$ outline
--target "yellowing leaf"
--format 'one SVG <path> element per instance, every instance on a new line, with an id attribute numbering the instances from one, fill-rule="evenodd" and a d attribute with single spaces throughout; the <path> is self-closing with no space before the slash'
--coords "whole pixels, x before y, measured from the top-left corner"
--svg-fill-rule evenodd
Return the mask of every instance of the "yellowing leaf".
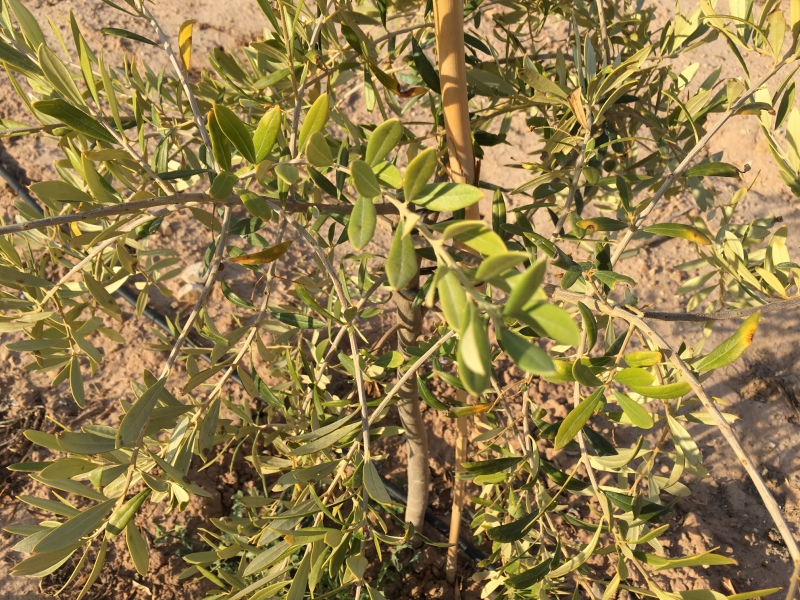
<path id="1" fill-rule="evenodd" d="M 759 323 L 760 313 L 755 313 L 749 316 L 734 334 L 719 345 L 700 361 L 695 365 L 696 371 L 701 372 L 721 368 L 737 360 L 751 344 Z"/>
<path id="2" fill-rule="evenodd" d="M 489 411 L 494 405 L 493 403 L 482 403 L 480 404 L 469 405 L 451 408 L 447 413 L 447 416 L 453 418 L 462 418 L 482 414 Z"/>
<path id="3" fill-rule="evenodd" d="M 600 231 L 598 232 L 617 231 L 627 228 L 626 224 L 618 220 L 606 217 L 595 217 L 579 220 L 576 224 L 577 226 L 590 232 Z"/>
<path id="4" fill-rule="evenodd" d="M 193 26 L 196 20 L 193 19 L 184 21 L 180 27 L 178 39 L 181 59 L 184 69 L 188 72 L 191 66 L 192 44 Z"/>
<path id="5" fill-rule="evenodd" d="M 283 256 L 288 249 L 292 245 L 292 241 L 285 241 L 276 245 L 257 252 L 236 257 L 229 258 L 229 262 L 246 265 L 253 265 L 271 263 Z"/>
<path id="6" fill-rule="evenodd" d="M 627 354 L 623 357 L 626 363 L 631 367 L 650 367 L 660 363 L 662 359 L 662 354 L 658 351 L 653 351 L 644 350 L 640 351 L 635 351 Z"/>
<path id="7" fill-rule="evenodd" d="M 656 224 L 645 227 L 644 230 L 646 232 L 673 238 L 682 238 L 701 245 L 710 245 L 712 242 L 708 236 L 695 227 L 689 225 L 674 223 L 665 223 L 661 224 Z"/>
<path id="8" fill-rule="evenodd" d="M 583 103 L 580 88 L 576 88 L 567 98 L 568 104 L 579 124 L 587 131 L 590 129 Z"/>

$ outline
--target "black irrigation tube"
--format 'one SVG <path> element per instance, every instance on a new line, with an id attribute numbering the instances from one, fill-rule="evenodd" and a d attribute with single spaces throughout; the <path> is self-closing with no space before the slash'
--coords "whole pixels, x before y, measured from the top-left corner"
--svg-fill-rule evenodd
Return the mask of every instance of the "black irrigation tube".
<path id="1" fill-rule="evenodd" d="M 44 212 L 39 204 L 31 195 L 27 189 L 23 186 L 0 165 L 0 175 L 9 185 L 14 192 L 31 208 L 43 216 Z M 146 305 L 142 314 L 161 330 L 170 335 L 174 335 L 165 317 L 153 308 Z M 480 562 L 487 558 L 486 554 L 462 536 L 459 536 L 459 546 L 463 553 L 473 561 Z M 426 508 L 425 515 L 425 521 L 442 535 L 448 538 L 449 532 L 449 526 L 436 516 L 430 508 Z M 124 284 L 114 293 L 135 308 L 137 304 L 138 294 L 133 287 L 128 284 Z M 385 478 L 381 476 L 388 493 L 396 501 L 404 505 L 407 501 L 407 496 Z M 231 379 L 241 386 L 242 382 L 236 373 L 231 373 Z M 200 344 L 187 339 L 187 343 L 198 348 L 203 348 Z M 210 363 L 210 356 L 201 353 L 201 358 Z"/>
<path id="2" fill-rule="evenodd" d="M 459 547 L 465 555 L 475 562 L 481 562 L 487 558 L 486 554 L 461 535 L 459 538 Z M 449 525 L 442 520 L 428 508 L 426 508 L 425 515 L 425 521 L 446 538 L 449 537 Z M 393 499 L 402 504 L 405 505 L 407 501 L 406 495 L 385 478 L 381 476 L 388 493 Z"/>

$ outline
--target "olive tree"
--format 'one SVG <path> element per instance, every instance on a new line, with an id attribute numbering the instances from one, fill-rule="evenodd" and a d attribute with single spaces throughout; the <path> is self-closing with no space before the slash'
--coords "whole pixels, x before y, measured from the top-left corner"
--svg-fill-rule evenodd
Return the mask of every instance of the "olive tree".
<path id="1" fill-rule="evenodd" d="M 134 518 L 146 502 L 177 511 L 212 493 L 198 484 L 198 473 L 212 464 L 247 460 L 254 478 L 237 514 L 207 520 L 201 529 L 208 550 L 187 556 L 185 576 L 209 579 L 208 598 L 384 597 L 366 554 L 409 543 L 434 543 L 425 523 L 430 474 L 424 407 L 454 421 L 457 433 L 449 544 L 437 544 L 447 556 L 447 579 L 458 587 L 458 538 L 482 539 L 485 555 L 476 567 L 483 597 L 600 597 L 718 598 L 719 592 L 672 592 L 658 586 L 657 570 L 731 563 L 719 553 L 666 557 L 659 541 L 669 527 L 659 523 L 677 497 L 687 494 L 684 475 L 704 476 L 703 457 L 687 427 L 692 422 L 718 428 L 750 476 L 796 564 L 788 595 L 796 594 L 800 552 L 782 512 L 703 381 L 745 353 L 761 318 L 797 303 L 800 269 L 787 252 L 787 228 L 775 220 L 742 221 L 735 209 L 749 189 L 742 179 L 747 169 L 705 154 L 710 138 L 739 115 L 756 115 L 782 178 L 800 196 L 800 112 L 794 105 L 800 2 L 792 0 L 788 16 L 777 0 L 702 1 L 658 29 L 648 6 L 614 0 L 543 2 L 433 0 L 425 4 L 258 1 L 265 18 L 265 37 L 229 52 L 213 50 L 204 69 L 191 71 L 193 21 L 168 33 L 146 0 L 103 0 L 136 23 L 135 31 L 105 27 L 104 33 L 162 49 L 167 67 L 159 72 L 132 56 L 116 66 L 88 44 L 75 17 L 70 20 L 71 36 L 48 35 L 20 0 L 1 1 L 0 60 L 30 115 L 25 122 L 2 121 L 2 136 L 44 136 L 61 150 L 53 180 L 33 183 L 0 229 L 0 332 L 18 332 L 10 348 L 28 356 L 30 370 L 49 373 L 84 406 L 84 381 L 103 359 L 97 339 L 125 343 L 118 330 L 124 299 L 164 327 L 152 335 L 164 358 L 159 372 L 145 371 L 121 403 L 120 419 L 52 433 L 26 431 L 27 439 L 51 453 L 46 460 L 15 465 L 53 493 L 51 499 L 25 497 L 26 504 L 55 515 L 34 525 L 11 525 L 7 531 L 24 536 L 15 549 L 31 554 L 14 567 L 14 574 L 40 577 L 68 567 L 84 596 L 102 572 L 108 550 L 122 538 L 139 573 L 148 573 L 147 524 Z M 656 282 L 632 280 L 625 263 L 655 236 L 678 239 L 697 259 L 675 268 L 700 272 L 680 289 L 689 295 L 686 313 L 643 310 L 637 306 Z M 153 290 L 169 296 L 180 260 L 160 226 L 166 217 L 188 219 L 210 232 L 196 302 L 187 315 L 159 317 L 148 304 Z M 513 168 L 528 170 L 527 182 L 515 187 L 491 184 L 480 177 L 480 158 L 523 126 L 538 140 L 538 151 Z M 720 38 L 726 42 L 739 76 L 673 70 L 678 56 Z M 407 494 L 396 494 L 380 474 L 384 439 L 400 435 L 408 446 Z M 566 417 L 557 418 L 537 404 L 538 379 L 568 388 Z M 658 206 L 690 191 L 695 209 L 673 222 L 657 222 Z M 712 349 L 705 346 L 716 321 L 744 319 L 732 335 Z M 663 323 L 684 321 L 700 342 L 671 344 Z M 731 197 L 714 186 L 722 176 L 742 186 Z M 755 60 L 772 63 L 758 79 L 749 72 Z M 227 304 L 210 309 L 209 298 L 218 288 Z M 424 108 L 425 122 L 409 122 L 410 108 Z M 233 327 L 218 327 L 220 311 L 233 315 Z M 226 278 L 235 266 L 245 273 L 234 287 Z M 552 28 L 563 33 L 551 47 L 542 42 Z M 402 428 L 385 425 L 396 405 Z M 291 283 L 291 294 L 274 292 L 278 280 Z M 349 110 L 351 97 L 360 98 L 364 111 Z M 231 383 L 244 388 L 244 400 L 230 393 Z M 510 384 L 496 377 L 499 367 L 511 373 Z M 298 246 L 305 260 L 288 260 Z"/>

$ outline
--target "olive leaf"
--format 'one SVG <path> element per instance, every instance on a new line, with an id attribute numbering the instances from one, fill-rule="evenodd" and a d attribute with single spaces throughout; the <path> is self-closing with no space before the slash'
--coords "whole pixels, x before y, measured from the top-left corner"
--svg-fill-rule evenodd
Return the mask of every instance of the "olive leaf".
<path id="1" fill-rule="evenodd" d="M 412 280 L 416 275 L 418 271 L 418 263 L 416 254 L 411 236 L 404 236 L 402 226 L 395 230 L 387 259 L 385 268 L 387 277 L 391 286 L 395 289 L 399 290 L 405 288 Z"/>
<path id="2" fill-rule="evenodd" d="M 351 243 L 356 250 L 360 250 L 366 246 L 372 239 L 374 234 L 377 221 L 377 212 L 373 201 L 360 195 L 353 208 L 348 225 L 348 236 Z"/>

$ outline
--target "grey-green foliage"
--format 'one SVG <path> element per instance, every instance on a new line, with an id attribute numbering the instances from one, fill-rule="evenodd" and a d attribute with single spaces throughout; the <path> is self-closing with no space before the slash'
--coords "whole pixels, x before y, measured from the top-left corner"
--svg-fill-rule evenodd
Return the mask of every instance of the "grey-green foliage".
<path id="1" fill-rule="evenodd" d="M 492 226 L 452 216 L 484 195 L 476 187 L 433 180 L 446 164 L 432 30 L 405 25 L 431 19 L 416 3 L 411 16 L 383 3 L 331 6 L 261 1 L 268 36 L 231 52 L 215 49 L 203 74 L 182 82 L 183 72 L 157 72 L 133 58 L 114 65 L 86 43 L 74 18 L 67 37 L 48 43 L 34 17 L 19 0 L 3 0 L 0 16 L 0 62 L 30 110 L 26 122 L 1 121 L 2 136 L 42 135 L 59 145 L 55 180 L 32 185 L 47 220 L 19 202 L 14 217 L 27 226 L 0 237 L 0 331 L 21 334 L 9 347 L 25 354 L 30 370 L 53 374 L 53 386 L 67 381 L 77 403 L 85 402 L 84 378 L 103 358 L 96 346 L 101 336 L 120 344 L 118 287 L 135 282 L 140 317 L 152 290 L 168 291 L 182 261 L 158 227 L 165 216 L 179 211 L 214 234 L 204 258 L 238 325 L 225 331 L 205 309 L 189 328 L 210 346 L 202 352 L 175 341 L 186 321 L 172 323 L 172 336 L 156 332 L 156 349 L 174 353 L 163 373 L 145 372 L 122 404 L 122 419 L 53 435 L 29 430 L 28 439 L 53 453 L 47 461 L 15 465 L 58 496 L 21 499 L 55 517 L 8 531 L 25 536 L 16 549 L 30 553 L 14 573 L 45 576 L 75 556 L 71 565 L 92 570 L 81 594 L 99 577 L 109 542 L 123 531 L 137 570 L 148 572 L 147 525 L 134 516 L 146 502 L 180 512 L 195 497 L 209 496 L 190 473 L 212 461 L 248 460 L 256 484 L 233 515 L 202 524 L 207 550 L 188 555 L 185 577 L 205 577 L 216 585 L 208 598 L 292 598 L 365 589 L 373 599 L 382 597 L 364 548 L 402 546 L 407 540 L 386 526 L 391 502 L 380 478 L 380 438 L 400 433 L 393 427 L 369 428 L 382 418 L 363 390 L 382 397 L 411 368 L 424 401 L 448 417 L 471 417 L 482 424 L 463 475 L 481 490 L 480 501 L 469 506 L 474 534 L 491 540 L 490 557 L 478 566 L 485 591 L 516 599 L 577 593 L 592 576 L 608 599 L 624 588 L 632 597 L 691 597 L 662 590 L 648 574 L 661 569 L 731 562 L 717 553 L 668 558 L 657 541 L 667 527 L 658 523 L 675 497 L 688 493 L 682 474 L 705 475 L 701 453 L 685 426 L 709 420 L 672 356 L 643 331 L 646 347 L 635 348 L 637 290 L 656 284 L 627 276 L 624 259 L 636 254 L 628 242 L 662 234 L 694 247 L 697 259 L 674 268 L 698 273 L 674 291 L 687 295 L 690 311 L 753 305 L 798 294 L 800 270 L 787 251 L 788 230 L 769 218 L 743 223 L 734 211 L 749 189 L 734 166 L 694 158 L 712 122 L 755 113 L 788 188 L 800 195 L 800 113 L 794 103 L 798 17 L 796 2 L 788 22 L 777 0 L 731 2 L 732 16 L 717 15 L 709 2 L 656 30 L 651 9 L 621 2 L 475 3 L 468 8 L 466 49 L 475 151 L 503 143 L 513 123 L 524 119 L 541 148 L 518 167 L 531 173 L 524 186 L 494 189 Z M 436 310 L 437 324 L 408 355 L 372 347 L 361 334 L 382 322 L 393 289 L 406 287 L 417 276 L 418 259 L 435 274 L 423 277 L 416 301 Z M 742 71 L 736 78 L 671 69 L 678 54 L 725 37 Z M 523 420 L 513 422 L 509 408 L 541 378 L 568 385 L 574 406 L 561 422 L 525 398 Z M 700 372 L 722 367 L 742 354 L 755 332 L 755 316 L 717 351 L 685 346 L 679 356 Z M 253 287 L 291 279 L 295 295 L 272 302 L 230 286 L 220 262 L 244 264 Z M 653 204 L 684 191 L 693 192 L 698 207 L 681 223 L 656 223 L 646 218 Z M 120 0 L 118 8 L 134 16 L 138 31 L 105 30 L 142 44 L 157 36 L 142 0 Z M 584 451 L 601 488 L 577 466 L 560 471 L 540 451 L 550 446 Z M 747 68 L 755 54 L 772 59 L 781 75 L 756 86 Z M 366 106 L 383 125 L 355 122 L 344 106 L 361 85 Z M 550 23 L 565 22 L 569 33 L 556 53 L 538 51 Z M 494 375 L 496 361 L 519 363 L 511 385 L 501 389 Z M 427 125 L 405 128 L 406 112 L 416 104 L 432 115 Z M 739 190 L 730 198 L 717 193 L 710 176 L 732 176 Z M 393 231 L 390 248 L 364 251 L 379 228 Z M 229 397 L 223 384 L 236 373 L 248 397 L 242 402 Z M 464 388 L 476 398 L 466 406 L 432 390 Z M 290 230 L 306 261 L 284 260 Z M 599 432 L 605 426 L 638 441 L 617 445 Z M 175 359 L 183 363 L 183 382 L 165 378 Z M 600 548 L 611 570 L 586 560 Z M 539 213 L 550 215 L 557 228 L 534 226 Z M 126 212 L 124 203 L 150 200 L 153 206 Z M 489 39 L 477 31 L 484 19 L 494 20 Z M 597 7 L 603 7 L 607 29 L 599 30 Z M 579 520 L 571 508 L 590 507 Z M 80 215 L 108 208 L 103 217 Z"/>

